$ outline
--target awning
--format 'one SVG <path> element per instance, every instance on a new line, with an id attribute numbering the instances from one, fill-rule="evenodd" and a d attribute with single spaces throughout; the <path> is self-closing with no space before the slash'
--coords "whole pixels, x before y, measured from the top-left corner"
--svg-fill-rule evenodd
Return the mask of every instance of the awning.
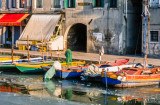
<path id="1" fill-rule="evenodd" d="M 21 26 L 21 21 L 23 20 L 28 16 L 30 15 L 28 14 L 3 14 L 1 15 L 0 16 L 0 26 Z"/>
<path id="2" fill-rule="evenodd" d="M 54 31 L 57 24 L 60 19 L 61 15 L 56 15 L 40 14 L 34 14 L 36 15 L 32 15 L 28 23 L 22 33 L 19 39 L 19 41 L 25 41 L 27 40 L 27 36 L 28 36 L 30 41 L 49 41 L 50 37 L 53 35 L 53 31 Z"/>

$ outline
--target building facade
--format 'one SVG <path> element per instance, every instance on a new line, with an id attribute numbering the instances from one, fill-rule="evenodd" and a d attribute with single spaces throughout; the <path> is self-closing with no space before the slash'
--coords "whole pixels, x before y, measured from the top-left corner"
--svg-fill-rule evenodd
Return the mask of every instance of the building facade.
<path id="1" fill-rule="evenodd" d="M 11 45 L 15 44 L 16 40 L 18 40 L 18 39 L 27 23 L 27 22 L 29 18 L 28 19 L 28 14 L 32 13 L 31 12 L 32 3 L 31 0 L 1 0 L 0 3 L 1 22 L 0 27 L 0 44 L 3 44 L 5 48 L 6 47 L 11 47 Z M 21 20 L 16 20 L 16 18 L 19 19 L 23 19 Z"/>
<path id="2" fill-rule="evenodd" d="M 102 45 L 103 46 L 106 54 L 130 54 L 141 53 L 141 25 L 141 18 L 142 2 L 138 2 L 137 0 L 31 0 L 2 0 L 2 2 L 0 5 L 2 14 L 19 13 L 30 14 L 29 19 L 26 23 L 32 19 L 32 16 L 37 14 L 42 15 L 59 15 L 62 17 L 55 23 L 60 25 L 55 26 L 51 36 L 55 34 L 58 35 L 63 36 L 64 40 L 62 43 L 64 43 L 64 49 L 68 48 L 74 51 L 93 52 L 97 54 Z M 24 35 L 27 29 L 23 31 L 23 26 L 19 26 L 20 35 L 16 34 L 16 38 L 13 40 L 18 40 L 19 35 L 25 36 Z M 7 32 L 7 28 L 1 31 L 1 41 L 5 42 L 4 36 Z M 4 28 L 9 26 L 3 26 Z M 16 28 L 12 28 L 13 31 Z M 20 37 L 19 40 L 23 38 Z M 19 4 L 23 3 L 23 5 Z"/>
<path id="3" fill-rule="evenodd" d="M 160 8 L 159 9 L 160 5 L 160 1 L 158 0 L 151 0 L 150 3 L 149 11 L 151 16 L 150 25 L 149 36 L 148 51 L 148 55 L 153 56 L 159 56 L 160 54 L 160 20 L 157 18 L 159 18 Z M 145 44 L 146 46 L 145 41 L 145 20 L 143 20 L 142 29 L 142 34 L 143 38 L 142 43 L 143 45 L 142 50 L 145 55 Z M 147 23 L 148 25 L 148 22 Z M 147 27 L 148 29 L 148 26 Z"/>

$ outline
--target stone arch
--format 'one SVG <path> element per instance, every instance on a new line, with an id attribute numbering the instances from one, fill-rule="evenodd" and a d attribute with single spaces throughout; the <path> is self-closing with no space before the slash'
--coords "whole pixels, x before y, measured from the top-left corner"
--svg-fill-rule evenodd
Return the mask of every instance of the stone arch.
<path id="1" fill-rule="evenodd" d="M 66 30 L 66 31 L 64 35 L 64 42 L 66 50 L 67 48 L 72 50 L 73 51 L 79 51 L 86 52 L 87 50 L 87 25 L 86 25 L 82 23 L 77 23 L 70 25 Z"/>

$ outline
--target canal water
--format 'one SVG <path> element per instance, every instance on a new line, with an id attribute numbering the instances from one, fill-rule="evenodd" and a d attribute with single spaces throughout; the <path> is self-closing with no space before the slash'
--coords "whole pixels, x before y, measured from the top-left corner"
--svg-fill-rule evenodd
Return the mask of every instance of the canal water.
<path id="1" fill-rule="evenodd" d="M 33 75 L 28 74 L 10 73 L 6 73 L 2 72 L 0 75 L 0 105 L 160 105 L 160 89 L 158 85 L 144 87 L 126 88 L 108 88 L 106 89 L 102 84 L 98 83 L 83 82 L 83 81 L 73 79 L 67 80 L 53 79 L 49 81 L 43 81 L 43 74 Z"/>

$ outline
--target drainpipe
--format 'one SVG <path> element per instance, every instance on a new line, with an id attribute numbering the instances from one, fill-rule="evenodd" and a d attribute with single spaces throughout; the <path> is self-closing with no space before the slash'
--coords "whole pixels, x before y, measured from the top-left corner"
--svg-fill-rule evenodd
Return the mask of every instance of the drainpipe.
<path id="1" fill-rule="evenodd" d="M 128 10 L 127 5 L 127 0 L 125 0 L 125 7 L 126 15 L 125 13 L 126 17 L 125 15 L 126 28 L 126 34 L 125 39 L 126 37 L 125 41 L 126 39 L 125 43 L 125 47 L 126 51 L 125 49 L 125 55 L 127 52 L 127 8 Z"/>
<path id="2" fill-rule="evenodd" d="M 126 4 L 125 2 L 126 6 L 126 21 L 127 19 L 127 8 L 128 10 L 127 5 L 127 0 L 125 0 Z"/>

